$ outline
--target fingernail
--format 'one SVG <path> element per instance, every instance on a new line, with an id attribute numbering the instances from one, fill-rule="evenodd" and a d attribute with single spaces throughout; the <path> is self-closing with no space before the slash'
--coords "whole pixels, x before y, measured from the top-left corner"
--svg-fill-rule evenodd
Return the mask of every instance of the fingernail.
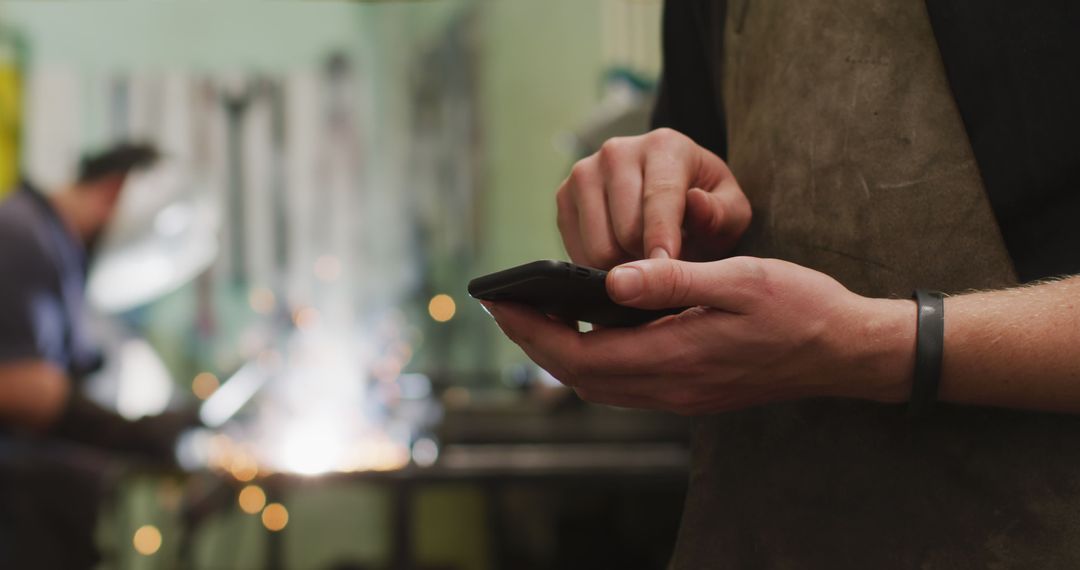
<path id="1" fill-rule="evenodd" d="M 619 267 L 611 270 L 611 295 L 614 301 L 630 301 L 640 296 L 643 291 L 644 283 L 643 275 L 641 270 L 635 267 Z"/>
<path id="2" fill-rule="evenodd" d="M 650 253 L 649 258 L 654 259 L 670 259 L 669 253 L 662 247 L 655 247 Z"/>

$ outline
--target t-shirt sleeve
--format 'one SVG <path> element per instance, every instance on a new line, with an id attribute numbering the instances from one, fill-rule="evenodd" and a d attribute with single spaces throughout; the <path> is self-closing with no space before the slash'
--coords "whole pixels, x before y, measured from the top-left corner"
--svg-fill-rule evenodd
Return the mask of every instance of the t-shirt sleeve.
<path id="1" fill-rule="evenodd" d="M 63 338 L 63 304 L 53 284 L 55 272 L 36 243 L 23 236 L 0 233 L 0 363 L 29 358 L 62 358 L 63 348 L 60 344 Z"/>
<path id="2" fill-rule="evenodd" d="M 653 128 L 667 127 L 679 131 L 720 156 L 726 158 L 726 135 L 723 108 L 714 78 L 720 73 L 718 47 L 722 42 L 726 3 L 712 0 L 667 0 L 664 7 L 663 20 L 663 69 L 657 101 L 652 116 Z"/>

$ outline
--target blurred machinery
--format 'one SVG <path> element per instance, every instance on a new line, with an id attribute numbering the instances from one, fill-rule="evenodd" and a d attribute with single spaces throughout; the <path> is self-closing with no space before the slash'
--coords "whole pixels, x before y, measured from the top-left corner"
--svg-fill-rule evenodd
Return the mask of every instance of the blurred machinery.
<path id="1" fill-rule="evenodd" d="M 356 81 L 346 57 L 334 55 L 321 76 L 298 78 L 288 85 L 265 77 L 228 77 L 215 84 L 177 82 L 148 86 L 112 84 L 114 128 L 166 141 L 169 161 L 129 181 L 117 219 L 104 239 L 89 277 L 88 294 L 98 313 L 126 316 L 101 326 L 116 365 L 105 372 L 115 382 L 97 381 L 95 391 L 134 417 L 165 407 L 173 384 L 149 344 L 138 342 L 122 324 L 151 302 L 188 292 L 195 300 L 190 360 L 210 363 L 225 379 L 204 372 L 202 420 L 216 431 L 189 437 L 182 451 L 188 467 L 210 466 L 235 475 L 238 470 L 312 475 L 343 471 L 398 469 L 409 463 L 412 446 L 438 418 L 430 381 L 420 373 L 404 374 L 419 334 L 398 308 L 405 300 L 410 272 L 372 261 L 372 248 L 353 246 L 376 237 L 380 227 L 399 226 L 403 208 L 374 203 L 363 190 L 361 141 L 357 132 Z M 215 138 L 226 159 L 217 164 L 173 131 L 180 127 L 149 121 L 136 128 L 145 97 L 159 95 L 162 90 L 181 93 L 169 99 L 180 114 L 210 124 L 187 135 Z M 238 296 L 248 312 L 222 314 L 223 307 Z M 287 170 L 286 165 L 309 164 L 311 157 L 316 167 Z M 125 383 L 135 369 L 141 380 Z"/>
<path id="2" fill-rule="evenodd" d="M 133 175 L 123 196 L 121 207 L 105 238 L 88 280 L 87 291 L 89 301 L 96 310 L 105 314 L 120 314 L 148 304 L 192 282 L 215 263 L 219 252 L 218 236 L 222 215 L 206 191 L 193 185 L 180 165 L 167 162 L 152 171 Z"/>

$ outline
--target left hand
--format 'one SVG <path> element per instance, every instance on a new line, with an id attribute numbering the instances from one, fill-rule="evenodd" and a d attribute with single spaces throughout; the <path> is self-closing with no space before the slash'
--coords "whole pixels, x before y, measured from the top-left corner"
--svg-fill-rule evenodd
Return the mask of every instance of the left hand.
<path id="1" fill-rule="evenodd" d="M 607 291 L 619 303 L 640 308 L 695 307 L 681 313 L 635 328 L 610 328 L 584 333 L 521 305 L 484 303 L 505 333 L 537 363 L 587 401 L 624 407 L 666 410 L 688 415 L 727 411 L 771 402 L 818 396 L 864 398 L 882 401 L 904 401 L 913 364 L 915 307 L 911 301 L 869 299 L 854 294 L 825 274 L 780 260 L 739 257 L 705 263 L 660 259 L 636 261 L 616 267 L 608 276 Z"/>

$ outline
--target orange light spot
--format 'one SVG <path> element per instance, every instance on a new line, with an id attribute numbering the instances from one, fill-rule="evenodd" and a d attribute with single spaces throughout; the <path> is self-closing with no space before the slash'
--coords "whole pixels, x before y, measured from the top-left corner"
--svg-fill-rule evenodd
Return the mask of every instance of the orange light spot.
<path id="1" fill-rule="evenodd" d="M 248 485 L 242 489 L 238 496 L 238 500 L 241 510 L 248 514 L 256 514 L 260 512 L 266 504 L 266 496 L 264 491 L 257 485 Z"/>
<path id="2" fill-rule="evenodd" d="M 274 293 L 266 287 L 259 287 L 251 290 L 248 297 L 249 305 L 254 312 L 265 315 L 272 313 L 276 306 L 276 299 Z"/>
<path id="3" fill-rule="evenodd" d="M 437 294 L 430 301 L 428 307 L 429 314 L 431 318 L 438 322 L 446 322 L 452 319 L 456 312 L 456 304 L 451 296 L 444 294 Z"/>
<path id="4" fill-rule="evenodd" d="M 288 523 L 289 517 L 287 509 L 281 503 L 273 503 L 266 506 L 262 514 L 262 521 L 264 526 L 270 531 L 275 532 L 283 530 Z"/>
<path id="5" fill-rule="evenodd" d="M 233 458 L 229 467 L 229 470 L 238 481 L 246 482 L 254 479 L 258 473 L 258 465 L 255 460 L 246 454 L 240 453 Z"/>
<path id="6" fill-rule="evenodd" d="M 145 556 L 149 556 L 155 554 L 160 548 L 162 544 L 162 536 L 158 528 L 152 525 L 145 525 L 137 529 L 133 538 L 133 546 L 138 553 Z"/>
<path id="7" fill-rule="evenodd" d="M 192 391 L 197 398 L 204 400 L 210 397 L 220 386 L 220 380 L 213 374 L 206 371 L 195 376 L 192 382 Z"/>

